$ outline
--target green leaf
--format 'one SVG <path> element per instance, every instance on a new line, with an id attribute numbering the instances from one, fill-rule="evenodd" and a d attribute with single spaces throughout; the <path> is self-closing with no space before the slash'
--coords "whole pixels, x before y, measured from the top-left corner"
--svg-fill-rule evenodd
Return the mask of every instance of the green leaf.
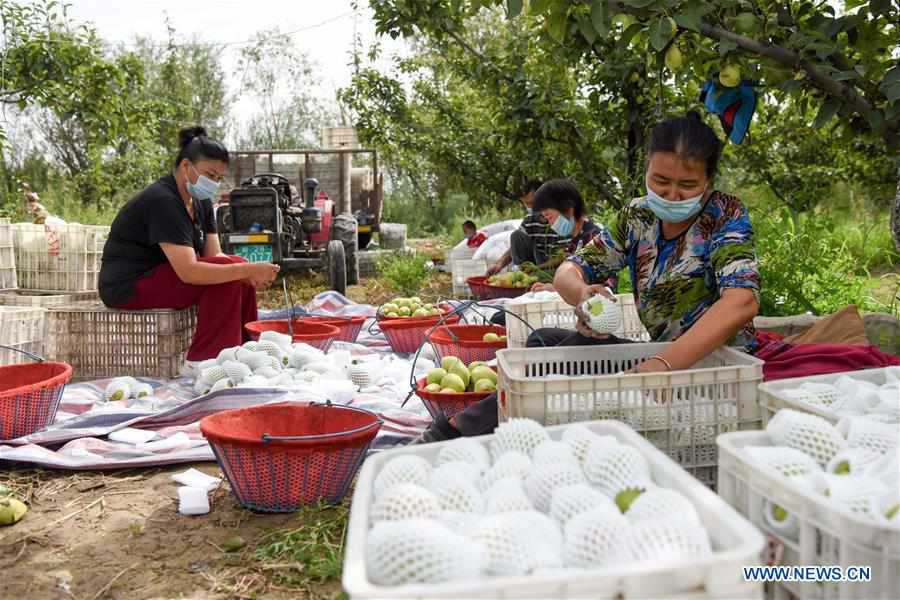
<path id="1" fill-rule="evenodd" d="M 869 123 L 872 128 L 874 132 L 880 132 L 883 127 L 884 123 L 884 117 L 881 111 L 877 110 L 874 110 L 869 113 L 868 118 Z"/>
<path id="2" fill-rule="evenodd" d="M 777 87 L 783 91 L 789 93 L 796 91 L 802 88 L 803 82 L 799 80 L 793 79 L 789 79 Z"/>
<path id="3" fill-rule="evenodd" d="M 822 105 L 815 119 L 813 126 L 818 129 L 825 125 L 838 111 L 841 107 L 842 103 L 838 98 L 830 97 Z"/>
<path id="4" fill-rule="evenodd" d="M 624 4 L 636 8 L 646 8 L 652 4 L 657 0 L 624 0 Z"/>
<path id="5" fill-rule="evenodd" d="M 593 44 L 597 37 L 597 33 L 594 28 L 591 22 L 584 18 L 578 18 L 578 25 L 582 35 L 589 44 Z"/>
<path id="6" fill-rule="evenodd" d="M 646 28 L 640 23 L 633 23 L 623 32 L 617 44 L 619 48 L 624 48 L 628 47 L 632 39 Z"/>
<path id="7" fill-rule="evenodd" d="M 568 16 L 564 9 L 563 11 L 551 13 L 547 21 L 547 29 L 550 36 L 559 43 L 562 44 L 565 38 Z"/>
<path id="8" fill-rule="evenodd" d="M 541 14 L 547 11 L 553 2 L 553 0 L 531 0 L 529 4 L 529 13 L 534 15 L 537 14 Z"/>
<path id="9" fill-rule="evenodd" d="M 661 16 L 650 25 L 650 43 L 657 51 L 661 51 L 666 46 L 672 35 L 671 21 L 665 16 Z"/>
<path id="10" fill-rule="evenodd" d="M 606 0 L 593 0 L 591 7 L 591 22 L 595 31 L 602 37 L 608 36 L 610 32 L 609 25 L 609 21 Z"/>
<path id="11" fill-rule="evenodd" d="M 858 74 L 854 69 L 849 71 L 839 71 L 835 72 L 830 76 L 837 81 L 843 81 L 857 78 Z"/>
<path id="12" fill-rule="evenodd" d="M 521 13 L 523 6 L 523 0 L 506 0 L 508 17 L 511 19 L 517 17 Z"/>
<path id="13" fill-rule="evenodd" d="M 720 40 L 718 46 L 720 56 L 725 56 L 737 49 L 738 47 L 736 43 L 732 41 L 728 40 Z"/>
<path id="14" fill-rule="evenodd" d="M 703 23 L 702 15 L 696 13 L 692 13 L 684 12 L 686 13 L 679 14 L 675 16 L 675 20 L 679 27 L 699 33 Z"/>
<path id="15" fill-rule="evenodd" d="M 886 73 L 883 81 L 882 86 L 886 86 L 890 85 L 894 83 L 900 82 L 900 66 L 895 66 Z"/>
<path id="16" fill-rule="evenodd" d="M 886 97 L 887 97 L 888 101 L 892 103 L 900 99 L 900 80 L 898 82 L 888 86 L 883 90 Z"/>

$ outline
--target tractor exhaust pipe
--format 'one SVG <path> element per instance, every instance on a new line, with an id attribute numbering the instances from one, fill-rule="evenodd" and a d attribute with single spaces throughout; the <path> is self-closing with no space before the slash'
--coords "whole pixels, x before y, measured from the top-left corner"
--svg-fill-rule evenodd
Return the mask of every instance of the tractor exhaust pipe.
<path id="1" fill-rule="evenodd" d="M 318 181 L 313 178 L 309 178 L 304 181 L 304 186 L 306 205 L 302 212 L 301 220 L 303 232 L 307 235 L 318 233 L 322 230 L 322 211 L 315 207 L 315 195 L 318 185 Z"/>

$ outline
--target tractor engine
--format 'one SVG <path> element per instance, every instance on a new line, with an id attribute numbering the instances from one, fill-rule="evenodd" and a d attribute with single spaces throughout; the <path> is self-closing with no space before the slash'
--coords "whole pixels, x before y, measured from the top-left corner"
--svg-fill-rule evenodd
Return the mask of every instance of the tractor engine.
<path id="1" fill-rule="evenodd" d="M 305 187 L 306 195 L 305 207 L 285 177 L 274 173 L 264 173 L 255 175 L 242 181 L 240 187 L 231 190 L 227 216 L 220 225 L 221 232 L 240 234 L 272 233 L 278 242 L 273 249 L 273 258 L 276 262 L 293 255 L 295 251 L 309 247 L 309 235 L 320 232 L 322 228 L 322 211 L 313 205 L 317 183 L 314 179 L 307 180 Z"/>

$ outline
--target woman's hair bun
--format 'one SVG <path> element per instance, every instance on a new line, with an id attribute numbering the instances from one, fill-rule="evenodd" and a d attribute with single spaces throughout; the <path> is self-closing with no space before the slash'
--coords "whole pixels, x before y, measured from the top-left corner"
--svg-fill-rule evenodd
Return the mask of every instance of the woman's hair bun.
<path id="1" fill-rule="evenodd" d="M 205 136 L 208 134 L 203 126 L 194 126 L 180 129 L 178 133 L 178 141 L 179 147 L 183 148 L 195 138 L 201 136 Z"/>
<path id="2" fill-rule="evenodd" d="M 699 122 L 703 121 L 702 117 L 699 112 L 695 111 L 696 110 L 691 110 L 686 113 L 685 117 L 689 119 L 695 120 Z"/>

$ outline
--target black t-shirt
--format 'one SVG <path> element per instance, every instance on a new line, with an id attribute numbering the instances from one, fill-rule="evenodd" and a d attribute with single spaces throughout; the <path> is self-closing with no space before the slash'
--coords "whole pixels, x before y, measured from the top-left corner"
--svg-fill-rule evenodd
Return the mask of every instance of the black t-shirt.
<path id="1" fill-rule="evenodd" d="M 110 233 L 104 247 L 99 278 L 100 297 L 107 306 L 114 307 L 127 303 L 133 298 L 136 281 L 167 261 L 166 257 L 159 244 L 168 243 L 193 247 L 197 255 L 201 257 L 208 234 L 216 233 L 216 224 L 211 200 L 195 200 L 193 222 L 178 192 L 174 176 L 166 175 L 145 189 L 127 203 L 119 212 L 112 224 Z"/>

